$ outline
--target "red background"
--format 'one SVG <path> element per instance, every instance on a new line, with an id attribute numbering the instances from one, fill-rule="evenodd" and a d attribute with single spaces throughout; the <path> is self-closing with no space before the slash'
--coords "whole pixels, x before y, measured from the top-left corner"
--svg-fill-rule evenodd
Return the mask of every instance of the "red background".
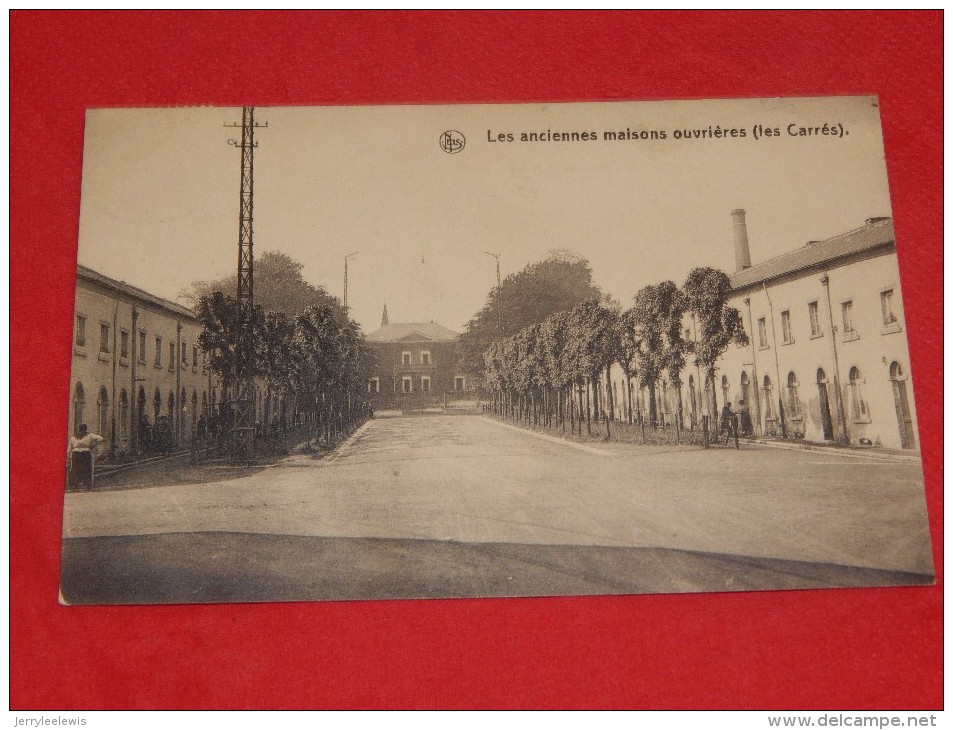
<path id="1" fill-rule="evenodd" d="M 329 13 L 104 13 L 14 12 L 11 16 L 11 704 L 14 709 L 172 708 L 519 707 L 707 708 L 939 708 L 942 704 L 941 587 L 657 596 L 155 607 L 59 607 L 57 598 L 73 298 L 85 108 L 95 106 L 345 104 L 596 100 L 876 93 L 880 96 L 936 561 L 942 570 L 941 291 L 942 13 Z"/>

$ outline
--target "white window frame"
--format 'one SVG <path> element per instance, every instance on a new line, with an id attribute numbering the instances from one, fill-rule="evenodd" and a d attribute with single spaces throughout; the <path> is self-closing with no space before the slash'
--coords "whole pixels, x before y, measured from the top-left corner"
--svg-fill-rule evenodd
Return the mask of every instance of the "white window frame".
<path id="1" fill-rule="evenodd" d="M 100 332 L 99 355 L 100 359 L 108 359 L 111 352 L 110 346 L 111 326 L 107 321 L 100 320 Z"/>
<path id="2" fill-rule="evenodd" d="M 422 365 L 429 366 L 433 365 L 431 354 L 431 351 L 427 350 L 420 350 L 420 364 Z"/>
<path id="3" fill-rule="evenodd" d="M 426 375 L 421 375 L 421 392 L 428 393 L 432 392 L 432 380 L 430 376 Z"/>
<path id="4" fill-rule="evenodd" d="M 818 300 L 813 300 L 808 302 L 809 323 L 810 325 L 812 339 L 823 337 L 823 331 L 820 322 L 820 316 Z"/>
<path id="5" fill-rule="evenodd" d="M 128 365 L 129 357 L 129 348 L 130 342 L 129 338 L 130 332 L 126 329 L 120 327 L 119 336 L 119 356 L 121 365 Z M 125 354 L 123 354 L 123 346 L 125 343 Z"/>
<path id="6" fill-rule="evenodd" d="M 851 341 L 859 339 L 859 336 L 854 325 L 853 308 L 853 298 L 849 298 L 841 301 L 841 316 L 843 331 L 842 333 L 844 341 Z"/>
<path id="7" fill-rule="evenodd" d="M 413 364 L 412 359 L 412 351 L 402 351 L 401 356 L 401 366 L 409 366 Z"/>
<path id="8" fill-rule="evenodd" d="M 790 309 L 785 309 L 780 312 L 782 329 L 782 341 L 784 345 L 794 344 L 793 328 L 791 318 Z"/>
<path id="9" fill-rule="evenodd" d="M 454 375 L 454 392 L 464 392 L 466 389 L 466 379 L 464 375 Z M 458 390 L 457 385 L 457 381 L 461 381 L 461 386 Z"/>
<path id="10" fill-rule="evenodd" d="M 84 355 L 87 345 L 87 325 L 88 319 L 84 313 L 76 313 L 74 321 L 74 347 L 81 351 Z M 82 336 L 82 341 L 78 341 L 81 334 Z M 81 321 L 82 326 L 79 325 Z"/>
<path id="11" fill-rule="evenodd" d="M 402 376 L 401 383 L 401 393 L 413 393 L 413 378 L 410 376 Z"/>
<path id="12" fill-rule="evenodd" d="M 896 286 L 892 284 L 891 285 L 880 288 L 880 296 L 882 323 L 881 334 L 888 334 L 900 332 L 902 328 L 899 315 L 896 310 L 897 297 L 896 296 L 898 290 Z M 885 316 L 885 310 L 890 316 L 889 321 Z"/>

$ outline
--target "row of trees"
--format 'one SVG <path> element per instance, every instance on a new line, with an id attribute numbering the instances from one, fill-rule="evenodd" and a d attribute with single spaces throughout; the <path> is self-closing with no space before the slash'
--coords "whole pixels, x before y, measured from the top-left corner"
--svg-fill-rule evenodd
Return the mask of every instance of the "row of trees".
<path id="1" fill-rule="evenodd" d="M 564 250 L 553 250 L 546 259 L 528 265 L 518 272 L 509 275 L 490 291 L 485 305 L 468 323 L 457 344 L 460 369 L 470 376 L 481 376 L 484 364 L 483 354 L 492 343 L 503 339 L 520 331 L 524 328 L 541 322 L 550 315 L 566 310 L 590 300 L 602 300 L 602 292 L 593 284 L 591 267 L 586 259 Z"/>
<path id="2" fill-rule="evenodd" d="M 681 288 L 671 281 L 644 287 L 635 296 L 632 308 L 625 310 L 610 301 L 592 299 L 521 329 L 515 335 L 494 341 L 484 352 L 484 379 L 495 394 L 495 406 L 500 414 L 563 429 L 568 419 L 571 430 L 591 429 L 592 418 L 613 420 L 616 406 L 611 387 L 600 388 L 603 374 L 608 387 L 610 367 L 617 364 L 625 376 L 628 420 L 634 414 L 632 384 L 634 380 L 649 393 L 648 422 L 657 425 L 656 383 L 664 376 L 678 393 L 676 425 L 683 422 L 682 375 L 690 357 L 713 384 L 718 361 L 730 343 L 748 344 L 739 311 L 727 305 L 731 290 L 727 274 L 709 267 L 692 270 Z M 689 317 L 694 321 L 694 332 L 684 326 Z"/>
<path id="3" fill-rule="evenodd" d="M 272 423 L 261 424 L 266 432 L 273 424 L 283 430 L 298 420 L 316 424 L 318 433 L 330 439 L 338 432 L 349 428 L 365 414 L 363 395 L 372 360 L 372 355 L 357 324 L 350 319 L 336 298 L 304 281 L 301 275 L 301 265 L 283 254 L 272 253 L 263 256 L 256 264 L 256 304 L 252 325 L 254 346 L 253 375 L 264 382 L 269 403 L 285 405 L 282 409 L 273 408 Z M 234 291 L 234 279 L 218 282 L 197 282 L 186 299 L 192 300 L 203 328 L 198 342 L 208 357 L 208 366 L 226 391 L 233 387 L 235 374 L 235 344 L 237 340 L 237 300 L 228 291 Z"/>

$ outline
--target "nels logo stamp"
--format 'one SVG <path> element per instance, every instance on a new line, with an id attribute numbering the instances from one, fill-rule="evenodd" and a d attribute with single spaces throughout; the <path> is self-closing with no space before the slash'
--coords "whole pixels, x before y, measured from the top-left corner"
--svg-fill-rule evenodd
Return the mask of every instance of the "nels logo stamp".
<path id="1" fill-rule="evenodd" d="M 454 154 L 460 152 L 464 149 L 466 142 L 464 135 L 458 131 L 452 130 L 448 130 L 441 135 L 439 141 L 441 149 L 448 154 Z"/>

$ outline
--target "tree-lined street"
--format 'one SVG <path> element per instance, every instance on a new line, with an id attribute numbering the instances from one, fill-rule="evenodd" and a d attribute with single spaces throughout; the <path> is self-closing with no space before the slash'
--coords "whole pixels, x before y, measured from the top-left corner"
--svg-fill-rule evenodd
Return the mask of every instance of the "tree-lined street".
<path id="1" fill-rule="evenodd" d="M 749 446 L 742 451 L 607 444 L 575 444 L 472 415 L 372 419 L 336 452 L 320 461 L 304 455 L 289 458 L 250 477 L 209 483 L 68 494 L 65 507 L 64 595 L 81 602 L 230 600 L 588 593 L 897 584 L 928 581 L 933 571 L 924 512 L 922 475 L 918 464 L 861 456 Z"/>

